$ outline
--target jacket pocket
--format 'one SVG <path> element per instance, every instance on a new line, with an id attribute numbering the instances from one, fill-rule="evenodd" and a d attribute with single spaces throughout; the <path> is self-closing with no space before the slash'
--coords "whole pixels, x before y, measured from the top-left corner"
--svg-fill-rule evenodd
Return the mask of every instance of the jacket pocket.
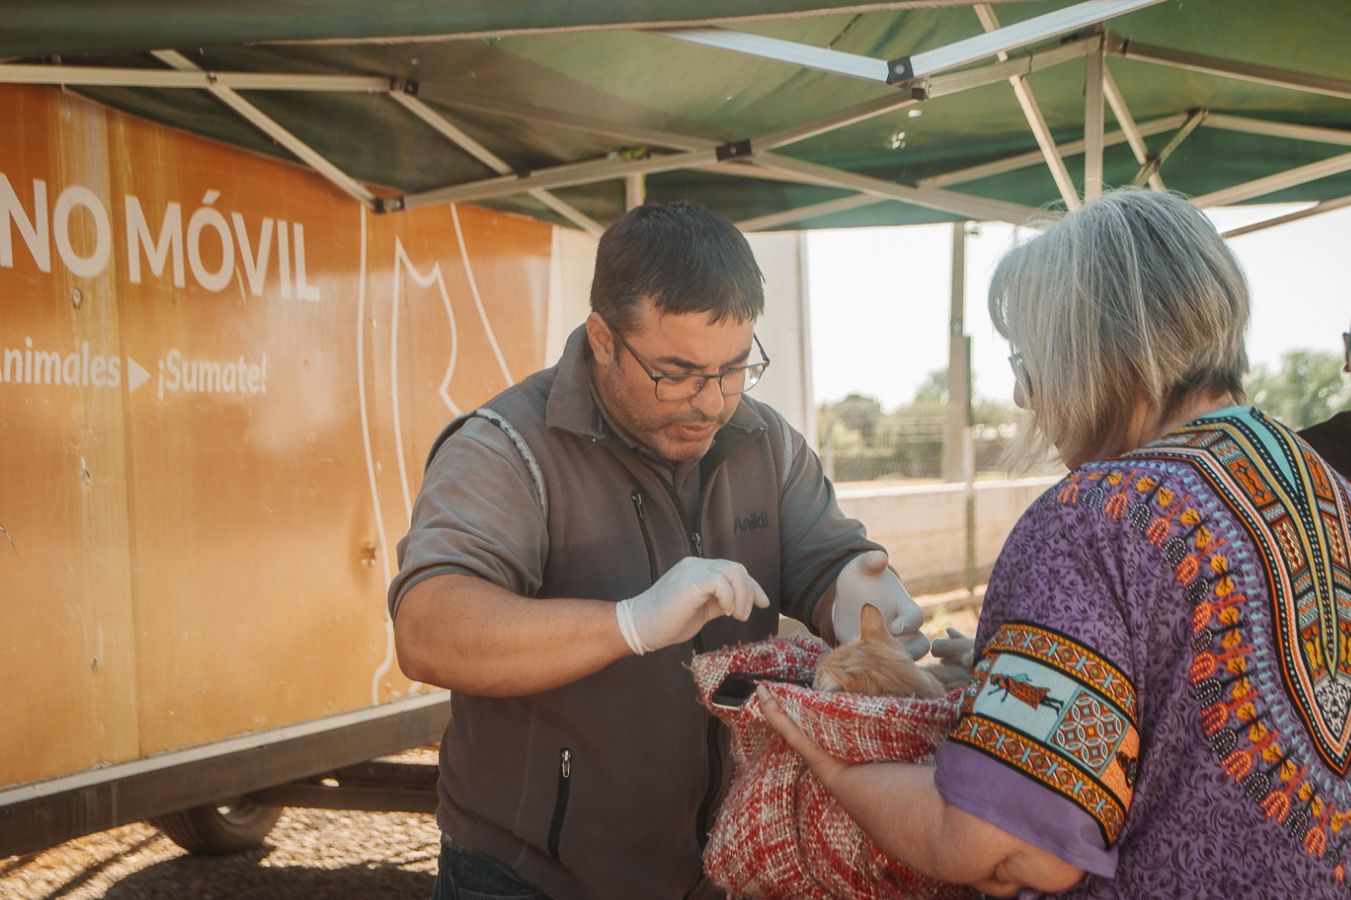
<path id="1" fill-rule="evenodd" d="M 548 838 L 548 852 L 555 860 L 560 858 L 560 840 L 566 815 L 572 775 L 572 751 L 565 747 L 559 750 L 559 770 L 556 797 Z"/>

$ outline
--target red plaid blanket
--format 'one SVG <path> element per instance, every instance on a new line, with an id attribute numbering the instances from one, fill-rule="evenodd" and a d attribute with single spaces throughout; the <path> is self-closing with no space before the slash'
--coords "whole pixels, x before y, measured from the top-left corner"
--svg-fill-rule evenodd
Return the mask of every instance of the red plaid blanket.
<path id="1" fill-rule="evenodd" d="M 696 655 L 692 667 L 701 702 L 731 729 L 735 771 L 703 857 L 708 877 L 733 897 L 825 899 L 832 898 L 921 898 L 931 900 L 974 896 L 968 889 L 933 881 L 887 858 L 838 805 L 792 749 L 764 721 L 757 698 L 736 709 L 713 708 L 710 697 L 729 673 L 742 672 L 810 680 L 828 646 L 816 638 L 797 635 Z M 939 701 L 818 692 L 794 684 L 770 683 L 770 690 L 807 734 L 836 757 L 852 762 L 889 760 L 931 763 L 934 749 L 958 719 L 959 691 Z"/>

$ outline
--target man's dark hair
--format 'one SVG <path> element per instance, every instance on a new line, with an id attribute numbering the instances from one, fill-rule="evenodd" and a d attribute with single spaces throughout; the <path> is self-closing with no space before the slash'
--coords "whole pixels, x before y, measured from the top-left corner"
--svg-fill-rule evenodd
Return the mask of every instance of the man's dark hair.
<path id="1" fill-rule="evenodd" d="M 763 276 L 744 236 L 726 217 L 689 201 L 666 203 L 646 203 L 628 212 L 606 230 L 600 239 L 590 297 L 591 308 L 621 333 L 630 333 L 643 299 L 650 298 L 658 312 L 669 314 L 707 312 L 714 323 L 731 318 L 740 323 L 758 318 L 764 309 Z"/>

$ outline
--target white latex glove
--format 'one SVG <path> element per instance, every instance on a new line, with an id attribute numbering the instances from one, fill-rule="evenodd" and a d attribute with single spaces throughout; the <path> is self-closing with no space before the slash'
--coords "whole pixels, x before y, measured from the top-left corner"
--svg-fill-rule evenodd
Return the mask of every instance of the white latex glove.
<path id="1" fill-rule="evenodd" d="M 935 657 L 943 664 L 964 669 L 970 671 L 974 664 L 974 639 L 955 628 L 949 626 L 946 630 L 948 637 L 934 640 L 931 648 Z"/>
<path id="2" fill-rule="evenodd" d="M 836 580 L 832 622 L 837 644 L 846 644 L 860 635 L 860 611 L 865 603 L 871 604 L 881 611 L 891 633 L 902 638 L 907 650 L 915 660 L 928 653 L 928 639 L 918 632 L 923 623 L 923 612 L 910 596 L 896 575 L 887 567 L 888 557 L 884 550 L 872 550 L 854 557 L 842 570 Z"/>
<path id="3" fill-rule="evenodd" d="M 639 655 L 693 638 L 708 621 L 722 615 L 731 616 L 740 621 L 747 621 L 753 607 L 769 607 L 767 595 L 741 564 L 727 560 L 686 557 L 676 564 L 643 593 L 615 604 L 620 632 L 635 654 Z"/>

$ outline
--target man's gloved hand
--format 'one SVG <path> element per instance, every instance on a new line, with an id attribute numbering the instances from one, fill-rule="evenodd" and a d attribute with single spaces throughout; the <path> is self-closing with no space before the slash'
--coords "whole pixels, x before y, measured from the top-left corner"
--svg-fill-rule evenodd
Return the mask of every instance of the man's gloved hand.
<path id="1" fill-rule="evenodd" d="M 865 603 L 871 604 L 881 611 L 891 633 L 900 637 L 913 658 L 918 660 L 928 652 L 928 639 L 918 632 L 923 623 L 923 612 L 910 596 L 896 575 L 887 566 L 888 556 L 884 550 L 873 550 L 858 555 L 848 562 L 836 579 L 832 623 L 838 645 L 857 639 L 860 632 L 860 612 Z"/>
<path id="2" fill-rule="evenodd" d="M 965 686 L 972 678 L 975 643 L 973 638 L 967 636 L 957 629 L 948 626 L 947 631 L 948 637 L 936 639 L 932 642 L 931 650 L 939 665 L 930 666 L 930 670 L 948 689 Z"/>
<path id="3" fill-rule="evenodd" d="M 962 668 L 970 671 L 974 664 L 975 643 L 973 638 L 967 636 L 956 628 L 949 627 L 946 629 L 948 637 L 934 640 L 931 649 L 933 654 L 940 663 Z"/>
<path id="4" fill-rule="evenodd" d="M 741 564 L 727 560 L 686 557 L 676 564 L 643 593 L 615 604 L 620 632 L 635 654 L 640 655 L 693 638 L 709 620 L 724 614 L 745 622 L 754 607 L 769 607 L 767 595 Z"/>

